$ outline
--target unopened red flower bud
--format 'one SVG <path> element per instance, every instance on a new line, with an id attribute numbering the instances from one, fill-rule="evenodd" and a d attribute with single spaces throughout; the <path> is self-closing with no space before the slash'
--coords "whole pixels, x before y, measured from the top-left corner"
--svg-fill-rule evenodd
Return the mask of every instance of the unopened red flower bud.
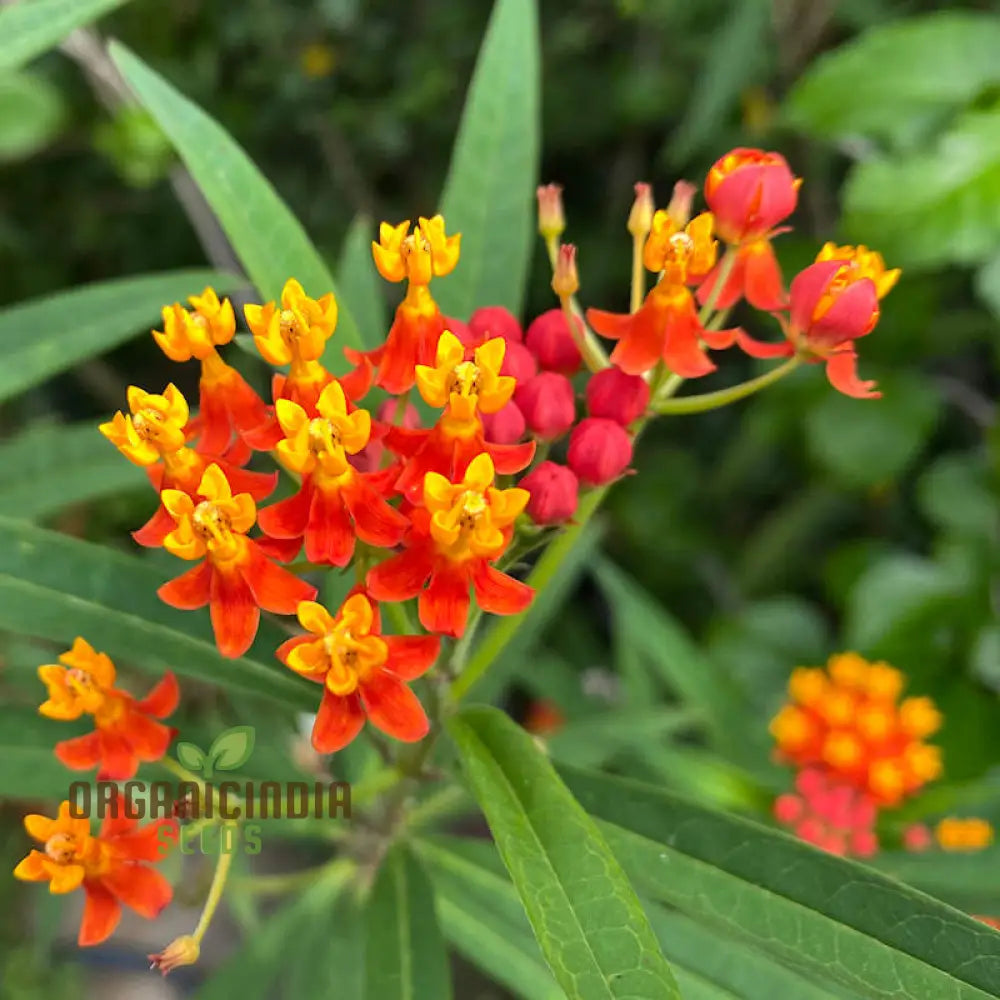
<path id="1" fill-rule="evenodd" d="M 644 182 L 638 182 L 634 185 L 635 197 L 628 219 L 627 226 L 628 232 L 637 238 L 645 239 L 651 228 L 655 207 L 651 185 Z"/>
<path id="2" fill-rule="evenodd" d="M 586 392 L 587 410 L 590 416 L 610 419 L 623 426 L 629 425 L 644 413 L 650 401 L 650 386 L 642 376 L 628 374 L 613 365 L 593 374 L 587 383 Z"/>
<path id="3" fill-rule="evenodd" d="M 557 184 L 552 183 L 537 187 L 536 193 L 538 204 L 538 231 L 546 239 L 557 239 L 565 229 L 565 219 L 562 200 L 562 187 Z"/>
<path id="4" fill-rule="evenodd" d="M 801 181 L 795 178 L 784 157 L 777 153 L 747 148 L 737 148 L 720 158 L 709 170 L 705 183 L 705 198 L 715 218 L 716 232 L 726 242 L 732 244 L 757 240 L 767 235 L 794 211 Z"/>
<path id="5" fill-rule="evenodd" d="M 933 837 L 929 827 L 924 824 L 912 824 L 904 830 L 902 839 L 904 850 L 911 852 L 922 852 L 930 849 L 933 843 Z"/>
<path id="6" fill-rule="evenodd" d="M 162 952 L 148 955 L 151 969 L 158 969 L 164 976 L 176 968 L 194 964 L 198 961 L 200 954 L 200 945 L 194 937 L 189 935 L 184 935 L 171 942 Z"/>
<path id="7" fill-rule="evenodd" d="M 524 344 L 516 342 L 507 342 L 504 359 L 500 370 L 500 374 L 514 377 L 519 384 L 525 382 L 537 374 L 538 366 L 535 357 Z"/>
<path id="8" fill-rule="evenodd" d="M 793 279 L 790 289 L 790 325 L 793 337 L 802 336 L 810 347 L 817 347 L 822 351 L 870 333 L 879 319 L 879 305 L 876 285 L 873 279 L 863 272 L 856 271 L 850 263 L 835 259 L 816 262 L 803 270 Z"/>
<path id="9" fill-rule="evenodd" d="M 476 310 L 469 319 L 468 326 L 476 343 L 480 344 L 490 339 L 501 337 L 509 344 L 513 342 L 523 342 L 523 330 L 518 320 L 505 308 L 501 306 L 486 306 Z"/>
<path id="10" fill-rule="evenodd" d="M 489 442 L 496 444 L 512 444 L 519 441 L 526 434 L 526 422 L 523 414 L 516 402 L 512 400 L 497 412 L 481 415 L 485 438 Z"/>
<path id="11" fill-rule="evenodd" d="M 632 440 L 620 424 L 608 419 L 589 417 L 580 422 L 573 430 L 568 449 L 568 464 L 582 482 L 595 486 L 607 484 L 620 476 L 627 468 L 632 458 L 633 449 Z"/>
<path id="12" fill-rule="evenodd" d="M 575 295 L 579 288 L 579 280 L 576 262 L 576 246 L 572 244 L 560 244 L 552 280 L 553 291 L 562 299 Z"/>
<path id="13" fill-rule="evenodd" d="M 575 398 L 572 385 L 566 376 L 553 372 L 542 372 L 515 389 L 515 402 L 523 414 L 528 428 L 538 437 L 547 440 L 558 438 L 571 428 L 576 418 Z"/>
<path id="14" fill-rule="evenodd" d="M 670 201 L 667 208 L 667 213 L 678 227 L 682 228 L 686 226 L 691 217 L 693 200 L 697 190 L 696 186 L 685 180 L 680 180 L 675 184 Z"/>
<path id="15" fill-rule="evenodd" d="M 582 360 L 580 350 L 570 330 L 568 321 L 563 311 L 557 308 L 544 312 L 529 325 L 525 335 L 525 344 L 537 359 L 540 368 L 571 376 L 579 370 Z M 584 329 L 582 322 L 578 317 L 574 317 L 579 337 L 583 339 Z"/>
<path id="16" fill-rule="evenodd" d="M 784 794 L 777 797 L 773 805 L 773 815 L 779 824 L 790 825 L 799 821 L 805 812 L 805 804 L 799 796 L 792 794 Z"/>
<path id="17" fill-rule="evenodd" d="M 528 514 L 537 525 L 550 525 L 565 523 L 575 514 L 578 504 L 579 481 L 573 470 L 551 461 L 544 461 L 519 482 L 518 486 L 529 491 L 530 497 L 526 509 Z"/>

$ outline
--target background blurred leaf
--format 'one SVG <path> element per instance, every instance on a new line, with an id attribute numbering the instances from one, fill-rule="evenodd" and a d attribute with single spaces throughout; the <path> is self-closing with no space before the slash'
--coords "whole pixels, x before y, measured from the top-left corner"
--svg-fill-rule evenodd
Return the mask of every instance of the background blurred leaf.
<path id="1" fill-rule="evenodd" d="M 700 152 L 715 139 L 725 120 L 737 105 L 743 91 L 762 77 L 773 52 L 774 41 L 771 36 L 771 5 L 765 0 L 732 0 L 727 16 L 712 39 L 704 64 L 696 76 L 681 121 L 668 145 L 671 163 L 684 164 L 694 152 Z"/>
<path id="2" fill-rule="evenodd" d="M 1000 937 L 974 919 L 858 864 L 821 852 L 784 834 L 680 798 L 649 785 L 560 766 L 561 773 L 586 810 L 605 822 L 600 826 L 617 857 L 642 891 L 721 931 L 729 933 L 823 982 L 834 981 L 871 1000 L 897 1000 L 901 997 L 946 996 L 967 1000 L 1000 996 Z"/>
<path id="3" fill-rule="evenodd" d="M 359 215 L 353 220 L 344 240 L 336 273 L 336 283 L 339 295 L 338 302 L 345 305 L 357 324 L 361 344 L 367 350 L 374 349 L 383 343 L 389 327 L 386 305 L 382 292 L 382 280 L 373 263 L 371 244 L 376 233 L 375 223 L 367 216 Z"/>
<path id="4" fill-rule="evenodd" d="M 15 68 L 60 43 L 73 29 L 88 24 L 123 4 L 125 0 L 24 0 L 0 10 L 0 39 L 4 39 L 0 51 L 0 70 Z"/>
<path id="5" fill-rule="evenodd" d="M 890 265 L 926 269 L 953 263 L 976 264 L 992 256 L 1000 245 L 1000 222 L 994 209 L 1000 198 L 1000 110 L 994 109 L 967 112 L 929 146 L 911 154 L 868 159 L 854 166 L 844 190 L 845 213 L 842 227 L 848 238 L 862 239 L 878 247 Z"/>
<path id="6" fill-rule="evenodd" d="M 807 441 L 812 455 L 841 485 L 857 488 L 892 482 L 902 474 L 924 446 L 941 413 L 941 399 L 933 384 L 915 374 L 902 373 L 880 379 L 883 399 L 861 403 L 835 392 L 829 392 L 810 410 L 806 418 Z"/>
<path id="7" fill-rule="evenodd" d="M 987 540 L 996 535 L 1000 528 L 996 500 L 989 488 L 989 472 L 984 456 L 979 454 L 950 453 L 941 456 L 922 475 L 917 485 L 917 500 L 925 516 L 939 526 L 960 535 Z"/>
<path id="8" fill-rule="evenodd" d="M 173 148 L 166 136 L 146 109 L 138 106 L 124 106 L 116 111 L 113 117 L 100 123 L 94 133 L 94 147 L 107 157 L 119 174 L 130 186 L 146 188 L 165 178 L 174 161 Z"/>
<path id="9" fill-rule="evenodd" d="M 64 107 L 60 91 L 44 78 L 33 74 L 0 72 L 0 163 L 28 157 L 52 141 L 63 123 Z"/>
<path id="10" fill-rule="evenodd" d="M 303 709 L 315 709 L 315 694 L 273 660 L 273 652 L 283 637 L 278 627 L 263 621 L 257 640 L 257 658 L 225 659 L 212 644 L 207 612 L 181 612 L 162 604 L 154 592 L 169 576 L 151 565 L 111 550 L 0 516 L 0 627 L 19 633 L 70 643 L 77 635 L 85 635 L 96 648 L 158 674 L 169 668 L 180 674 L 254 694 L 263 694 Z M 180 563 L 179 572 L 189 568 Z"/>
<path id="11" fill-rule="evenodd" d="M 593 824 L 556 775 L 529 735 L 495 708 L 475 708 L 462 711 L 448 722 L 448 730 L 457 744 L 467 778 L 488 821 L 498 849 L 516 887 L 551 971 L 571 1000 L 610 1000 L 614 998 L 665 1000 L 681 996 L 633 890 Z"/>
<path id="12" fill-rule="evenodd" d="M 973 100 L 982 91 L 1000 81 L 1000 65 L 995 58 L 1000 45 L 1000 24 L 989 12 L 939 11 L 874 27 L 857 38 L 816 60 L 794 87 L 787 101 L 787 118 L 792 125 L 828 139 L 870 135 L 904 146 L 920 136 L 929 124 Z M 881 206 L 890 214 L 897 203 L 893 200 Z"/>
<path id="13" fill-rule="evenodd" d="M 97 423 L 89 421 L 83 424 L 66 425 L 36 424 L 11 439 L 0 441 L 0 514 L 27 520 L 42 518 L 73 504 L 150 485 L 144 471 L 126 460 L 97 430 Z"/>
<path id="14" fill-rule="evenodd" d="M 86 776 L 70 774 L 54 755 L 53 747 L 56 742 L 77 734 L 52 720 L 38 716 L 34 706 L 17 707 L 4 705 L 0 707 L 0 795 L 35 799 L 46 798 L 65 798 L 70 783 L 74 780 L 86 780 Z M 44 699 L 44 687 L 39 680 L 37 684 L 38 704 Z"/>
<path id="15" fill-rule="evenodd" d="M 206 285 L 213 285 L 220 294 L 241 287 L 242 279 L 208 270 L 187 270 L 122 279 L 80 287 L 0 310 L 0 352 L 5 360 L 0 372 L 0 401 L 82 361 L 116 346 L 157 322 L 164 305 L 201 292 Z"/>
<path id="16" fill-rule="evenodd" d="M 450 1000 L 452 992 L 447 956 L 435 915 L 433 890 L 421 863 L 406 849 L 395 847 L 381 864 L 366 910 L 367 948 L 365 1000 Z"/>
<path id="17" fill-rule="evenodd" d="M 540 90 L 540 58 L 535 0 L 496 0 L 474 73 L 440 203 L 449 232 L 462 232 L 461 261 L 452 276 L 435 285 L 434 293 L 444 314 L 465 319 L 479 306 L 501 305 L 520 315 L 535 231 L 534 189 L 538 179 Z"/>
<path id="18" fill-rule="evenodd" d="M 135 93 L 171 141 L 218 218 L 253 283 L 265 300 L 278 298 L 286 280 L 294 276 L 314 298 L 335 290 L 331 273 L 303 229 L 272 186 L 227 131 L 125 47 L 113 42 L 109 49 L 112 58 Z M 348 310 L 341 304 L 336 335 L 343 344 L 360 347 L 358 328 Z M 343 372 L 346 362 L 341 362 L 338 370 Z"/>
<path id="19" fill-rule="evenodd" d="M 926 647 L 929 622 L 936 614 L 952 606 L 962 592 L 963 581 L 933 562 L 905 552 L 887 556 L 870 567 L 858 581 L 850 595 L 845 614 L 843 641 L 846 648 L 856 649 L 867 655 L 889 656 L 894 643 L 918 636 L 917 645 Z"/>

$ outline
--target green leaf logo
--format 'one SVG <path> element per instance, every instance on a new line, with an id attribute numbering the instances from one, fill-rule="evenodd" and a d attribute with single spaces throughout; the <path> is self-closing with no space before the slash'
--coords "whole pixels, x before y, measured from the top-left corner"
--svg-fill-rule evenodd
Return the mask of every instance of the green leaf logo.
<path id="1" fill-rule="evenodd" d="M 178 761 L 187 769 L 196 773 L 200 772 L 206 764 L 206 757 L 203 751 L 196 745 L 190 742 L 182 741 L 177 743 L 175 750 Z"/>
<path id="2" fill-rule="evenodd" d="M 252 754 L 255 741 L 255 729 L 250 726 L 238 726 L 226 730 L 216 738 L 209 749 L 208 756 L 211 768 L 222 770 L 235 770 L 244 764 Z"/>

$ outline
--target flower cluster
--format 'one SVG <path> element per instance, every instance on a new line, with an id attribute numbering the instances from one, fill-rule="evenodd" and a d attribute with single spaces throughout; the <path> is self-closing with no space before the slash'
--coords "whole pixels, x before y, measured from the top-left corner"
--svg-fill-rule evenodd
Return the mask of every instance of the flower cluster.
<path id="1" fill-rule="evenodd" d="M 832 655 L 826 668 L 799 668 L 792 672 L 788 687 L 790 699 L 770 723 L 779 759 L 801 770 L 795 786 L 799 796 L 782 796 L 776 801 L 775 814 L 779 822 L 793 826 L 802 838 L 840 852 L 867 854 L 878 848 L 872 833 L 877 810 L 896 807 L 941 774 L 940 749 L 924 741 L 941 726 L 941 714 L 928 697 L 900 698 L 905 682 L 901 672 L 884 663 L 870 663 L 854 653 Z M 850 834 L 846 840 L 838 839 L 842 833 Z"/>
<path id="2" fill-rule="evenodd" d="M 110 936 L 120 920 L 122 904 L 151 920 L 172 900 L 172 887 L 150 864 L 160 861 L 177 839 L 177 822 L 166 818 L 138 827 L 120 796 L 108 804 L 99 834 L 92 836 L 90 818 L 74 815 L 70 801 L 61 802 L 56 819 L 36 814 L 25 816 L 24 825 L 29 836 L 44 846 L 32 852 L 15 867 L 14 876 L 25 881 L 48 882 L 51 894 L 64 894 L 82 887 L 86 898 L 78 940 L 81 946 L 100 944 Z M 55 744 L 55 756 L 71 770 L 97 770 L 97 778 L 120 782 L 134 777 L 139 763 L 161 760 L 176 732 L 161 722 L 177 707 L 179 691 L 175 677 L 169 671 L 145 698 L 138 700 L 116 686 L 116 669 L 111 659 L 78 636 L 69 650 L 59 656 L 59 663 L 41 665 L 37 672 L 49 695 L 38 709 L 42 715 L 55 720 L 70 721 L 92 716 L 94 731 Z"/>
<path id="3" fill-rule="evenodd" d="M 296 617 L 303 631 L 273 651 L 282 665 L 322 687 L 311 739 L 316 752 L 332 753 L 348 745 L 368 723 L 397 740 L 413 743 L 427 736 L 432 722 L 409 685 L 439 664 L 443 638 L 459 639 L 481 613 L 516 616 L 532 603 L 534 588 L 512 574 L 526 555 L 575 517 L 583 521 L 632 462 L 635 438 L 655 415 L 714 408 L 757 391 L 802 363 L 824 363 L 832 385 L 853 396 L 877 396 L 873 384 L 857 378 L 855 342 L 876 327 L 880 301 L 899 277 L 873 250 L 827 244 L 787 290 L 772 244 L 796 206 L 800 182 L 777 153 L 737 148 L 713 165 L 703 186 L 707 210 L 693 215 L 694 186 L 680 181 L 667 208 L 657 211 L 649 185 L 639 184 L 626 228 L 632 237 L 631 311 L 622 314 L 580 307 L 576 247 L 559 243 L 567 223 L 557 185 L 538 189 L 539 231 L 548 250 L 557 305 L 526 325 L 498 304 L 484 304 L 467 317 L 445 317 L 431 288 L 459 267 L 462 241 L 439 216 L 381 226 L 371 248 L 375 268 L 386 281 L 406 286 L 388 331 L 370 331 L 380 343 L 374 350 L 331 349 L 340 310 L 332 292 L 288 279 L 276 300 L 245 305 L 242 317 L 259 357 L 274 370 L 264 399 L 224 357 L 238 330 L 235 307 L 211 289 L 165 307 L 153 340 L 172 362 L 199 365 L 197 413 L 172 382 L 159 393 L 129 386 L 126 405 L 99 429 L 127 460 L 145 469 L 156 496 L 149 519 L 132 536 L 191 565 L 157 590 L 163 602 L 184 611 L 208 607 L 216 644 L 223 657 L 241 658 L 255 641 L 262 612 Z M 785 797 L 778 811 L 807 838 L 839 851 L 871 853 L 876 810 L 899 802 L 939 772 L 937 750 L 923 742 L 940 720 L 927 698 L 896 702 L 902 683 L 897 671 L 844 655 L 823 671 L 796 672 L 790 704 L 773 723 L 782 757 L 802 769 L 796 795 Z M 157 860 L 163 827 L 109 819 L 97 836 L 63 804 L 56 820 L 28 816 L 27 832 L 45 846 L 18 865 L 17 874 L 61 892 L 83 885 L 88 897 L 80 943 L 96 943 L 112 932 L 122 902 L 151 917 L 170 899 L 169 887 L 146 863 Z M 177 705 L 177 685 L 170 673 L 141 701 L 117 688 L 112 661 L 79 638 L 71 650 L 39 671 L 50 695 L 40 711 L 57 720 L 93 717 L 94 732 L 57 744 L 56 753 L 68 766 L 120 781 L 165 753 L 174 732 L 161 722 Z M 717 369 L 709 353 L 738 346 L 754 357 L 790 359 L 764 376 L 721 392 L 673 400 L 683 384 Z M 776 320 L 785 339 L 769 344 L 727 325 L 730 310 L 742 300 Z M 353 571 L 354 585 L 339 609 L 318 604 L 315 572 Z M 197 960 L 203 922 L 153 959 L 164 970 Z M 423 423 L 410 398 L 414 390 L 434 415 Z M 542 712 L 536 730 L 558 728 L 559 715 Z M 280 467 L 269 473 L 255 467 L 267 455 Z"/>

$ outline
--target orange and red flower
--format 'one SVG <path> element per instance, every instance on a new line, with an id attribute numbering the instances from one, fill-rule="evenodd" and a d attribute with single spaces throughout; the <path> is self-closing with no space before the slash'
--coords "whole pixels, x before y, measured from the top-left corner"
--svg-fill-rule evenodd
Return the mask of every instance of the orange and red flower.
<path id="1" fill-rule="evenodd" d="M 317 416 L 310 419 L 304 408 L 289 400 L 278 400 L 276 411 L 284 437 L 277 445 L 277 454 L 287 469 L 302 476 L 301 487 L 295 495 L 259 511 L 258 522 L 264 534 L 281 542 L 282 556 L 294 557 L 305 541 L 306 557 L 313 563 L 347 566 L 353 556 L 357 539 L 375 547 L 392 547 L 400 542 L 409 524 L 408 518 L 389 505 L 374 484 L 377 474 L 360 472 L 351 465 L 347 456 L 358 454 L 369 442 L 372 423 L 368 410 L 357 409 L 349 413 L 344 391 L 338 382 L 329 383 L 317 401 Z"/>
<path id="2" fill-rule="evenodd" d="M 288 375 L 276 373 L 272 381 L 272 397 L 275 403 L 284 398 L 303 408 L 310 417 L 315 416 L 320 393 L 336 378 L 320 363 L 328 341 L 335 331 L 338 317 L 338 307 L 332 292 L 313 300 L 296 279 L 289 279 L 283 287 L 279 306 L 273 301 L 263 305 L 250 304 L 245 307 L 244 314 L 259 352 L 268 363 L 277 366 L 289 365 Z M 372 369 L 370 362 L 361 355 L 357 369 L 339 380 L 349 399 L 361 399 L 371 385 Z M 266 450 L 272 448 L 283 437 L 275 412 L 246 438 L 255 448 Z"/>
<path id="3" fill-rule="evenodd" d="M 425 711 L 406 683 L 420 677 L 435 663 L 441 643 L 437 636 L 382 636 L 377 607 L 363 592 L 350 595 L 334 617 L 321 605 L 307 600 L 298 606 L 298 619 L 309 634 L 286 641 L 277 651 L 278 658 L 294 671 L 325 686 L 312 733 L 312 746 L 320 753 L 333 753 L 350 743 L 362 729 L 366 718 L 378 729 L 396 739 L 407 742 L 419 741 L 427 734 L 429 726 Z"/>
<path id="4" fill-rule="evenodd" d="M 423 492 L 424 507 L 412 510 L 410 530 L 404 540 L 406 550 L 369 570 L 366 588 L 376 600 L 399 601 L 419 596 L 419 620 L 428 631 L 459 637 L 464 631 L 469 610 L 471 585 L 480 609 L 502 615 L 521 613 L 531 603 L 534 589 L 510 577 L 491 565 L 509 546 L 514 519 L 523 511 L 530 496 L 526 490 L 515 488 L 500 491 L 494 487 L 495 469 L 491 457 L 484 452 L 470 462 L 462 480 L 454 483 L 438 473 L 426 474 Z"/>
<path id="5" fill-rule="evenodd" d="M 860 398 L 878 398 L 875 383 L 859 379 L 856 372 L 857 357 L 853 342 L 873 331 L 880 315 L 879 302 L 894 286 L 900 274 L 899 269 L 887 270 L 880 254 L 862 246 L 837 246 L 828 242 L 821 250 L 815 262 L 797 275 L 791 286 L 789 319 L 783 322 L 785 343 L 763 343 L 740 332 L 736 340 L 749 355 L 762 358 L 799 355 L 809 362 L 825 362 L 828 379 L 835 388 L 847 395 Z"/>
<path id="6" fill-rule="evenodd" d="M 123 904 L 148 919 L 153 919 L 168 905 L 172 897 L 172 888 L 162 874 L 147 865 L 160 860 L 177 837 L 177 820 L 164 819 L 139 827 L 135 820 L 127 818 L 125 801 L 118 796 L 111 804 L 98 836 L 92 836 L 88 818 L 73 818 L 69 801 L 61 802 L 56 819 L 36 814 L 25 816 L 24 823 L 27 833 L 44 846 L 41 850 L 33 849 L 14 869 L 14 876 L 24 881 L 48 882 L 51 894 L 65 894 L 82 886 L 86 899 L 78 939 L 80 947 L 101 944 L 113 933 L 120 919 Z"/>
<path id="7" fill-rule="evenodd" d="M 414 384 L 415 365 L 433 365 L 439 337 L 445 328 L 445 321 L 428 288 L 433 276 L 449 275 L 459 261 L 460 233 L 446 237 L 444 219 L 439 215 L 429 219 L 421 217 L 411 234 L 408 220 L 394 227 L 384 222 L 380 225 L 379 242 L 372 242 L 374 261 L 380 274 L 390 282 L 408 281 L 406 296 L 397 308 L 385 345 L 370 355 L 378 365 L 377 384 L 392 394 L 408 391 Z"/>
<path id="8" fill-rule="evenodd" d="M 870 663 L 855 653 L 843 653 L 830 658 L 827 670 L 799 668 L 793 672 L 789 684 L 790 703 L 782 708 L 770 724 L 780 758 L 800 767 L 814 767 L 869 794 L 878 804 L 894 806 L 941 774 L 940 749 L 923 741 L 941 725 L 941 715 L 929 697 L 911 697 L 898 702 L 904 683 L 903 674 L 884 663 Z"/>
<path id="9" fill-rule="evenodd" d="M 175 676 L 169 671 L 144 699 L 138 700 L 115 686 L 116 674 L 114 664 L 105 653 L 98 653 L 82 638 L 78 637 L 70 650 L 60 655 L 58 664 L 46 664 L 38 668 L 39 677 L 48 689 L 48 698 L 39 708 L 40 715 L 69 722 L 87 714 L 94 718 L 95 731 L 55 744 L 56 757 L 71 770 L 86 770 L 99 765 L 97 779 L 102 780 L 126 780 L 133 777 L 140 763 L 162 759 L 176 731 L 158 721 L 170 715 L 177 706 L 179 691 Z"/>
<path id="10" fill-rule="evenodd" d="M 661 361 L 674 373 L 685 378 L 703 376 L 716 368 L 700 346 L 702 341 L 712 347 L 728 347 L 733 343 L 735 331 L 707 331 L 699 321 L 694 298 L 687 285 L 702 280 L 715 264 L 717 243 L 712 237 L 713 217 L 709 212 L 697 216 L 682 229 L 662 210 L 655 213 L 652 228 L 644 249 L 644 264 L 647 269 L 661 275 L 635 314 L 618 314 L 592 309 L 587 310 L 588 321 L 599 334 L 620 341 L 611 355 L 611 361 L 628 374 L 639 375 L 651 370 Z"/>
<path id="11" fill-rule="evenodd" d="M 164 331 L 153 331 L 153 337 L 169 359 L 180 362 L 196 359 L 201 361 L 200 410 L 196 426 L 199 432 L 198 449 L 208 455 L 223 456 L 234 442 L 232 436 L 245 434 L 261 424 L 267 417 L 265 404 L 237 371 L 223 361 L 216 348 L 231 341 L 235 333 L 235 317 L 229 299 L 220 300 L 212 288 L 206 288 L 200 296 L 191 296 L 188 300 L 194 311 L 188 311 L 178 302 L 162 310 Z"/>
<path id="12" fill-rule="evenodd" d="M 189 411 L 186 399 L 174 384 L 169 384 L 161 395 L 149 393 L 135 386 L 130 386 L 127 393 L 130 415 L 117 411 L 111 421 L 99 425 L 99 430 L 130 462 L 146 469 L 148 477 L 158 493 L 163 489 L 176 489 L 194 496 L 206 468 L 213 461 L 220 466 L 235 490 L 248 493 L 256 500 L 262 500 L 272 492 L 277 482 L 277 475 L 251 472 L 219 457 L 210 457 L 186 445 Z M 144 526 L 133 533 L 133 538 L 141 545 L 153 547 L 162 545 L 163 539 L 173 528 L 174 522 L 160 502 L 156 513 Z"/>
<path id="13" fill-rule="evenodd" d="M 509 402 L 516 386 L 515 378 L 500 374 L 506 348 L 505 339 L 498 337 L 474 348 L 472 360 L 465 360 L 465 347 L 451 332 L 445 331 L 438 340 L 435 366 L 416 365 L 416 383 L 423 399 L 431 406 L 445 410 L 431 430 L 390 427 L 385 438 L 387 446 L 406 460 L 395 487 L 411 502 L 419 502 L 426 473 L 434 471 L 453 481 L 461 477 L 474 457 L 488 452 L 500 474 L 511 474 L 521 471 L 530 463 L 535 451 L 535 442 L 507 445 L 493 444 L 486 441 L 481 415 L 496 413 Z"/>
<path id="14" fill-rule="evenodd" d="M 164 490 L 160 497 L 177 526 L 164 538 L 164 547 L 182 560 L 203 560 L 191 570 L 159 587 L 158 594 L 167 604 L 189 611 L 209 604 L 216 643 L 223 656 L 236 657 L 246 652 L 256 635 L 261 608 L 279 614 L 293 614 L 300 601 L 314 599 L 317 589 L 270 561 L 255 541 L 245 536 L 257 519 L 254 501 L 247 493 L 233 494 L 229 483 L 218 465 L 210 465 L 199 484 L 197 504 L 190 496 L 178 490 Z"/>

